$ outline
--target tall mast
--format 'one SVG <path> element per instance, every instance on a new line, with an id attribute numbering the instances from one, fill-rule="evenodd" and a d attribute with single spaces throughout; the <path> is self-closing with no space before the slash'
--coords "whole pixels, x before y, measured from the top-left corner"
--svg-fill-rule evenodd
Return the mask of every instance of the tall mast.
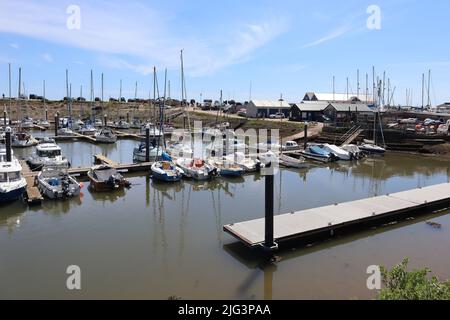
<path id="1" fill-rule="evenodd" d="M 45 120 L 48 121 L 48 115 L 46 103 L 46 84 L 44 79 L 43 81 L 43 94 L 44 106 L 45 116 Z"/>
<path id="2" fill-rule="evenodd" d="M 424 106 L 424 87 L 425 75 L 426 74 L 422 73 L 422 102 L 421 107 L 423 110 Z"/>
<path id="3" fill-rule="evenodd" d="M 84 112 L 83 101 L 82 97 L 83 99 L 83 87 L 84 86 L 80 85 L 80 107 L 81 111 L 80 109 L 82 115 L 80 116 L 84 117 Z"/>
<path id="4" fill-rule="evenodd" d="M 372 99 L 374 104 L 376 104 L 375 93 L 375 68 L 373 65 L 372 70 Z"/>
<path id="5" fill-rule="evenodd" d="M 19 78 L 18 95 L 18 105 L 19 121 L 23 120 L 22 119 L 22 109 L 20 101 L 21 101 L 21 67 L 19 67 Z"/>
<path id="6" fill-rule="evenodd" d="M 12 120 L 11 107 L 12 99 L 11 94 L 12 96 L 11 83 L 11 63 L 9 63 L 9 108 L 8 112 L 10 124 Z"/>
<path id="7" fill-rule="evenodd" d="M 369 91 L 368 86 L 368 73 L 366 73 L 366 88 L 365 92 L 366 100 L 365 98 L 367 104 L 368 101 L 368 89 Z"/>
<path id="8" fill-rule="evenodd" d="M 69 123 L 71 119 L 71 99 L 69 95 L 69 91 L 68 74 L 68 69 L 66 69 L 66 89 L 67 107 L 69 115 Z"/>
<path id="9" fill-rule="evenodd" d="M 103 109 L 104 93 L 104 75 L 102 72 L 101 77 L 101 110 L 103 113 Z"/>
<path id="10" fill-rule="evenodd" d="M 349 80 L 347 76 L 346 81 L 346 99 L 348 102 L 349 98 Z"/>
<path id="11" fill-rule="evenodd" d="M 333 74 L 332 81 L 333 95 L 333 101 L 335 101 L 335 77 Z"/>
<path id="12" fill-rule="evenodd" d="M 431 107 L 430 89 L 431 81 L 431 69 L 429 70 L 428 79 L 428 104 L 427 102 L 428 107 Z"/>
<path id="13" fill-rule="evenodd" d="M 357 70 L 357 97 L 359 100 L 360 85 L 359 70 L 358 68 Z"/>
<path id="14" fill-rule="evenodd" d="M 94 102 L 94 96 L 93 79 L 93 72 L 91 68 L 90 78 L 91 76 L 90 83 L 90 103 L 92 115 L 92 120 L 95 125 L 95 109 L 93 108 Z"/>

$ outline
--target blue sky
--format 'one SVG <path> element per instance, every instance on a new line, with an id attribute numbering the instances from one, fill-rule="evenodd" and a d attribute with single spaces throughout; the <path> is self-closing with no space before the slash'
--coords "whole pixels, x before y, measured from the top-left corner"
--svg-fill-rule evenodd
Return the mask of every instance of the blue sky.
<path id="1" fill-rule="evenodd" d="M 187 95 L 198 100 L 202 92 L 204 98 L 218 99 L 221 88 L 225 99 L 248 100 L 251 81 L 253 98 L 278 99 L 281 92 L 288 101 L 300 101 L 305 91 L 332 92 L 332 75 L 336 76 L 336 92 L 346 92 L 346 77 L 350 78 L 351 91 L 356 93 L 356 70 L 360 68 L 361 88 L 365 88 L 365 73 L 371 74 L 373 64 L 379 76 L 385 71 L 396 88 L 395 103 L 405 103 L 406 88 L 412 89 L 414 105 L 421 105 L 421 74 L 432 69 L 431 99 L 433 104 L 450 101 L 450 43 L 448 37 L 450 26 L 447 22 L 450 2 L 445 0 L 426 1 L 412 0 L 369 1 L 359 0 L 333 1 L 296 1 L 238 0 L 210 1 L 205 0 L 151 1 L 96 1 L 0 0 L 0 93 L 8 94 L 8 61 L 13 65 L 13 95 L 17 95 L 18 66 L 22 67 L 26 92 L 42 94 L 42 81 L 46 80 L 48 98 L 65 96 L 65 69 L 69 68 L 69 76 L 74 96 L 78 96 L 82 84 L 84 96 L 88 96 L 91 69 L 94 70 L 94 90 L 96 96 L 100 96 L 100 73 L 105 73 L 105 97 L 119 96 L 119 81 L 123 79 L 123 96 L 134 97 L 134 83 L 138 81 L 138 96 L 147 97 L 152 88 L 152 67 L 157 66 L 162 89 L 163 70 L 167 67 L 172 97 L 180 97 L 180 69 L 179 50 L 184 49 Z M 366 9 L 371 5 L 377 5 L 381 11 L 381 30 L 370 30 L 365 23 L 370 16 Z M 71 16 L 66 11 L 70 4 L 80 7 L 81 29 L 68 30 L 67 19 Z"/>

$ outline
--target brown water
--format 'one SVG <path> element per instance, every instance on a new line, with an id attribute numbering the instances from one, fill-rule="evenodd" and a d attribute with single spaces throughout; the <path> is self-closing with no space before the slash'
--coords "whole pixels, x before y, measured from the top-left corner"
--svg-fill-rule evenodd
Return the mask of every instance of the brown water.
<path id="1" fill-rule="evenodd" d="M 416 219 L 334 238 L 311 246 L 286 250 L 276 253 L 283 259 L 276 265 L 264 265 L 258 255 L 244 247 L 222 231 L 222 225 L 264 216 L 264 179 L 254 174 L 235 180 L 220 179 L 205 183 L 186 181 L 172 185 L 157 183 L 145 175 L 130 177 L 133 187 L 123 192 L 107 193 L 90 193 L 85 186 L 81 200 L 47 201 L 40 207 L 29 208 L 19 202 L 0 207 L 0 298 L 135 298 L 165 299 L 173 295 L 188 299 L 262 299 L 373 298 L 375 293 L 366 288 L 366 269 L 370 264 L 390 266 L 399 262 L 405 257 L 410 257 L 412 266 L 429 267 L 441 278 L 450 278 L 450 211 L 426 215 Z M 303 209 L 446 182 L 450 177 L 449 163 L 438 159 L 402 154 L 388 154 L 383 158 L 369 158 L 353 164 L 347 163 L 314 166 L 300 170 L 283 170 L 275 178 L 275 210 L 280 213 Z M 85 142 L 59 143 L 74 166 L 91 164 L 93 154 L 101 152 L 116 161 L 131 162 L 132 149 L 138 142 L 123 140 L 115 146 L 94 146 Z M 82 273 L 82 291 L 70 291 L 66 289 L 66 268 L 70 265 L 79 265 Z M 442 229 L 433 229 L 424 222 L 428 219 L 441 223 Z M 16 150 L 16 155 L 25 157 L 26 153 Z"/>

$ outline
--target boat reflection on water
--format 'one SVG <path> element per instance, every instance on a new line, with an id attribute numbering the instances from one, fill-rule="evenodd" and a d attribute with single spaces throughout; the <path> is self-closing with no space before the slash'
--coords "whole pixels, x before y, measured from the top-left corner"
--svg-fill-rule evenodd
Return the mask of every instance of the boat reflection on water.
<path id="1" fill-rule="evenodd" d="M 117 190 L 112 190 L 105 192 L 93 192 L 90 186 L 89 185 L 88 189 L 93 200 L 100 202 L 107 202 L 105 201 L 114 202 L 125 197 L 126 193 L 126 188 L 116 189 Z"/>

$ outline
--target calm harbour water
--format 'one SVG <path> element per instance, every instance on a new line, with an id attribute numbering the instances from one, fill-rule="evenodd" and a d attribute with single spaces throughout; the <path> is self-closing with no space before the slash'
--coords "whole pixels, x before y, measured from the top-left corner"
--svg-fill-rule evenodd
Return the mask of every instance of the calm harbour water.
<path id="1" fill-rule="evenodd" d="M 441 278 L 450 278 L 450 232 L 450 211 L 431 214 L 393 225 L 353 233 L 309 246 L 286 250 L 276 253 L 283 259 L 276 265 L 264 266 L 257 256 L 222 231 L 222 225 L 261 217 L 264 213 L 264 179 L 256 175 L 247 175 L 241 179 L 219 179 L 204 183 L 185 181 L 171 185 L 154 182 L 146 174 L 128 177 L 133 184 L 132 189 L 110 193 L 90 193 L 85 182 L 82 198 L 62 201 L 45 201 L 41 207 L 28 207 L 18 202 L 0 207 L 0 299 L 19 298 L 112 298 L 165 299 L 173 295 L 186 299 L 300 299 L 373 298 L 376 294 L 366 289 L 366 267 L 379 264 L 389 266 L 398 263 L 405 257 L 410 257 L 412 266 L 429 267 Z M 393 153 L 381 158 L 368 158 L 356 163 L 341 163 L 330 165 L 313 165 L 309 169 L 295 170 L 282 170 L 275 178 L 275 212 L 282 213 L 446 182 L 450 179 L 449 162 L 435 158 Z M 135 141 L 122 140 L 111 146 L 96 146 L 83 142 L 65 142 L 59 143 L 73 166 L 90 166 L 93 154 L 102 153 L 119 162 L 131 162 Z M 82 273 L 82 291 L 70 291 L 66 289 L 66 268 L 70 265 L 79 265 Z M 434 229 L 424 223 L 428 219 L 441 223 L 442 229 Z M 31 150 L 16 150 L 15 155 L 25 157 Z"/>

